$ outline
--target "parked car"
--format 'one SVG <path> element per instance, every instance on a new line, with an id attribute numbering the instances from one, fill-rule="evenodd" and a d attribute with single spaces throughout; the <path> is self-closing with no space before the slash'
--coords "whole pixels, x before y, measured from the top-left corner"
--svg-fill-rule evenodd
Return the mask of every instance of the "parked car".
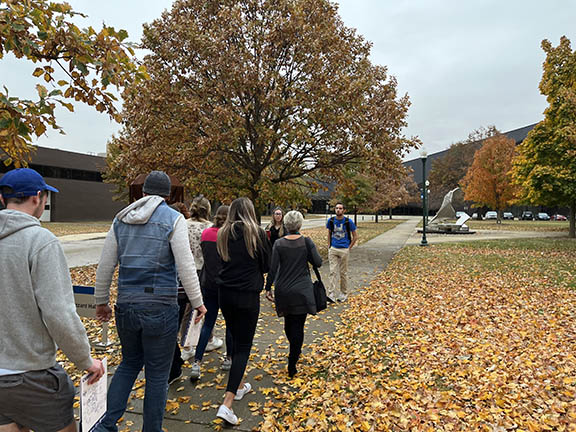
<path id="1" fill-rule="evenodd" d="M 482 219 L 481 215 L 478 215 L 480 214 L 476 212 L 472 214 L 471 219 L 476 220 L 480 220 Z"/>
<path id="2" fill-rule="evenodd" d="M 530 211 L 523 211 L 521 216 L 520 219 L 521 220 L 534 220 L 534 216 L 532 212 Z"/>
<path id="3" fill-rule="evenodd" d="M 549 217 L 548 213 L 543 212 L 539 212 L 537 215 L 536 219 L 540 221 L 549 221 L 550 219 L 550 215 Z"/>
<path id="4" fill-rule="evenodd" d="M 552 220 L 559 221 L 567 221 L 567 217 L 561 214 L 557 214 L 552 216 Z"/>
<path id="5" fill-rule="evenodd" d="M 484 215 L 484 219 L 487 220 L 497 220 L 498 218 L 498 213 L 495 211 L 489 211 Z"/>
<path id="6" fill-rule="evenodd" d="M 504 212 L 503 215 L 503 219 L 506 220 L 514 220 L 514 217 L 513 213 L 509 212 Z"/>

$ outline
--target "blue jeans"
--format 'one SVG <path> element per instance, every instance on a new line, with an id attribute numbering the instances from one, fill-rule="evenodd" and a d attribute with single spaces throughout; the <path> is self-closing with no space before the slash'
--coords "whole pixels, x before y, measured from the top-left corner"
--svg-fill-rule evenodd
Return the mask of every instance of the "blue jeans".
<path id="1" fill-rule="evenodd" d="M 204 304 L 207 310 L 205 317 L 204 323 L 201 330 L 197 346 L 195 352 L 195 361 L 201 362 L 203 358 L 205 351 L 216 322 L 219 310 L 220 310 L 218 293 L 207 292 L 203 292 L 203 298 Z M 226 325 L 226 353 L 230 358 L 232 354 L 232 339 L 231 332 Z"/>
<path id="2" fill-rule="evenodd" d="M 124 414 L 133 385 L 144 365 L 146 382 L 144 403 L 143 432 L 161 432 L 168 388 L 168 378 L 178 333 L 178 304 L 125 303 L 116 305 L 115 309 L 116 319 L 116 325 L 122 348 L 122 361 L 112 379 L 108 392 L 107 404 L 108 408 L 104 419 L 96 431 L 118 431 L 116 423 Z"/>

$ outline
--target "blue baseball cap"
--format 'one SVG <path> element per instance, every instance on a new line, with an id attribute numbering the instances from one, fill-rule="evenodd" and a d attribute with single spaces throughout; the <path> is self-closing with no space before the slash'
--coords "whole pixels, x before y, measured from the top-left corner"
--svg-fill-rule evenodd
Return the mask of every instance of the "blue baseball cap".
<path id="1" fill-rule="evenodd" d="M 54 192 L 59 192 L 59 190 L 51 186 L 47 185 L 42 176 L 35 170 L 28 168 L 19 168 L 7 172 L 0 180 L 0 187 L 9 187 L 14 191 L 9 194 L 3 194 L 3 198 L 9 198 L 33 196 L 37 194 L 40 191 L 46 190 Z"/>

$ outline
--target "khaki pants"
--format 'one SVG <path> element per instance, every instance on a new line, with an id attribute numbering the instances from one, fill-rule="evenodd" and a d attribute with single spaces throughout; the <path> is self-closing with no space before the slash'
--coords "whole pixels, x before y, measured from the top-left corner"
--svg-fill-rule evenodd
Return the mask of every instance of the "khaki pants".
<path id="1" fill-rule="evenodd" d="M 335 300 L 342 295 L 347 295 L 348 289 L 347 290 L 348 284 L 347 278 L 348 266 L 349 248 L 338 248 L 330 247 L 328 255 L 330 270 L 330 283 L 328 295 L 331 299 Z"/>

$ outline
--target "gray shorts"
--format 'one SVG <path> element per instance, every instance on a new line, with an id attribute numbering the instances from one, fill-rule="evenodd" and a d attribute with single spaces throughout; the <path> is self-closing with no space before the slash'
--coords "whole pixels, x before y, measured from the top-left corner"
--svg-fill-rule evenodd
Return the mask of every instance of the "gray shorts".
<path id="1" fill-rule="evenodd" d="M 73 408 L 75 389 L 71 379 L 59 364 L 48 369 L 4 376 L 0 376 L 0 425 L 15 423 L 38 432 L 54 432 L 64 428 L 74 421 L 74 412 Z"/>

